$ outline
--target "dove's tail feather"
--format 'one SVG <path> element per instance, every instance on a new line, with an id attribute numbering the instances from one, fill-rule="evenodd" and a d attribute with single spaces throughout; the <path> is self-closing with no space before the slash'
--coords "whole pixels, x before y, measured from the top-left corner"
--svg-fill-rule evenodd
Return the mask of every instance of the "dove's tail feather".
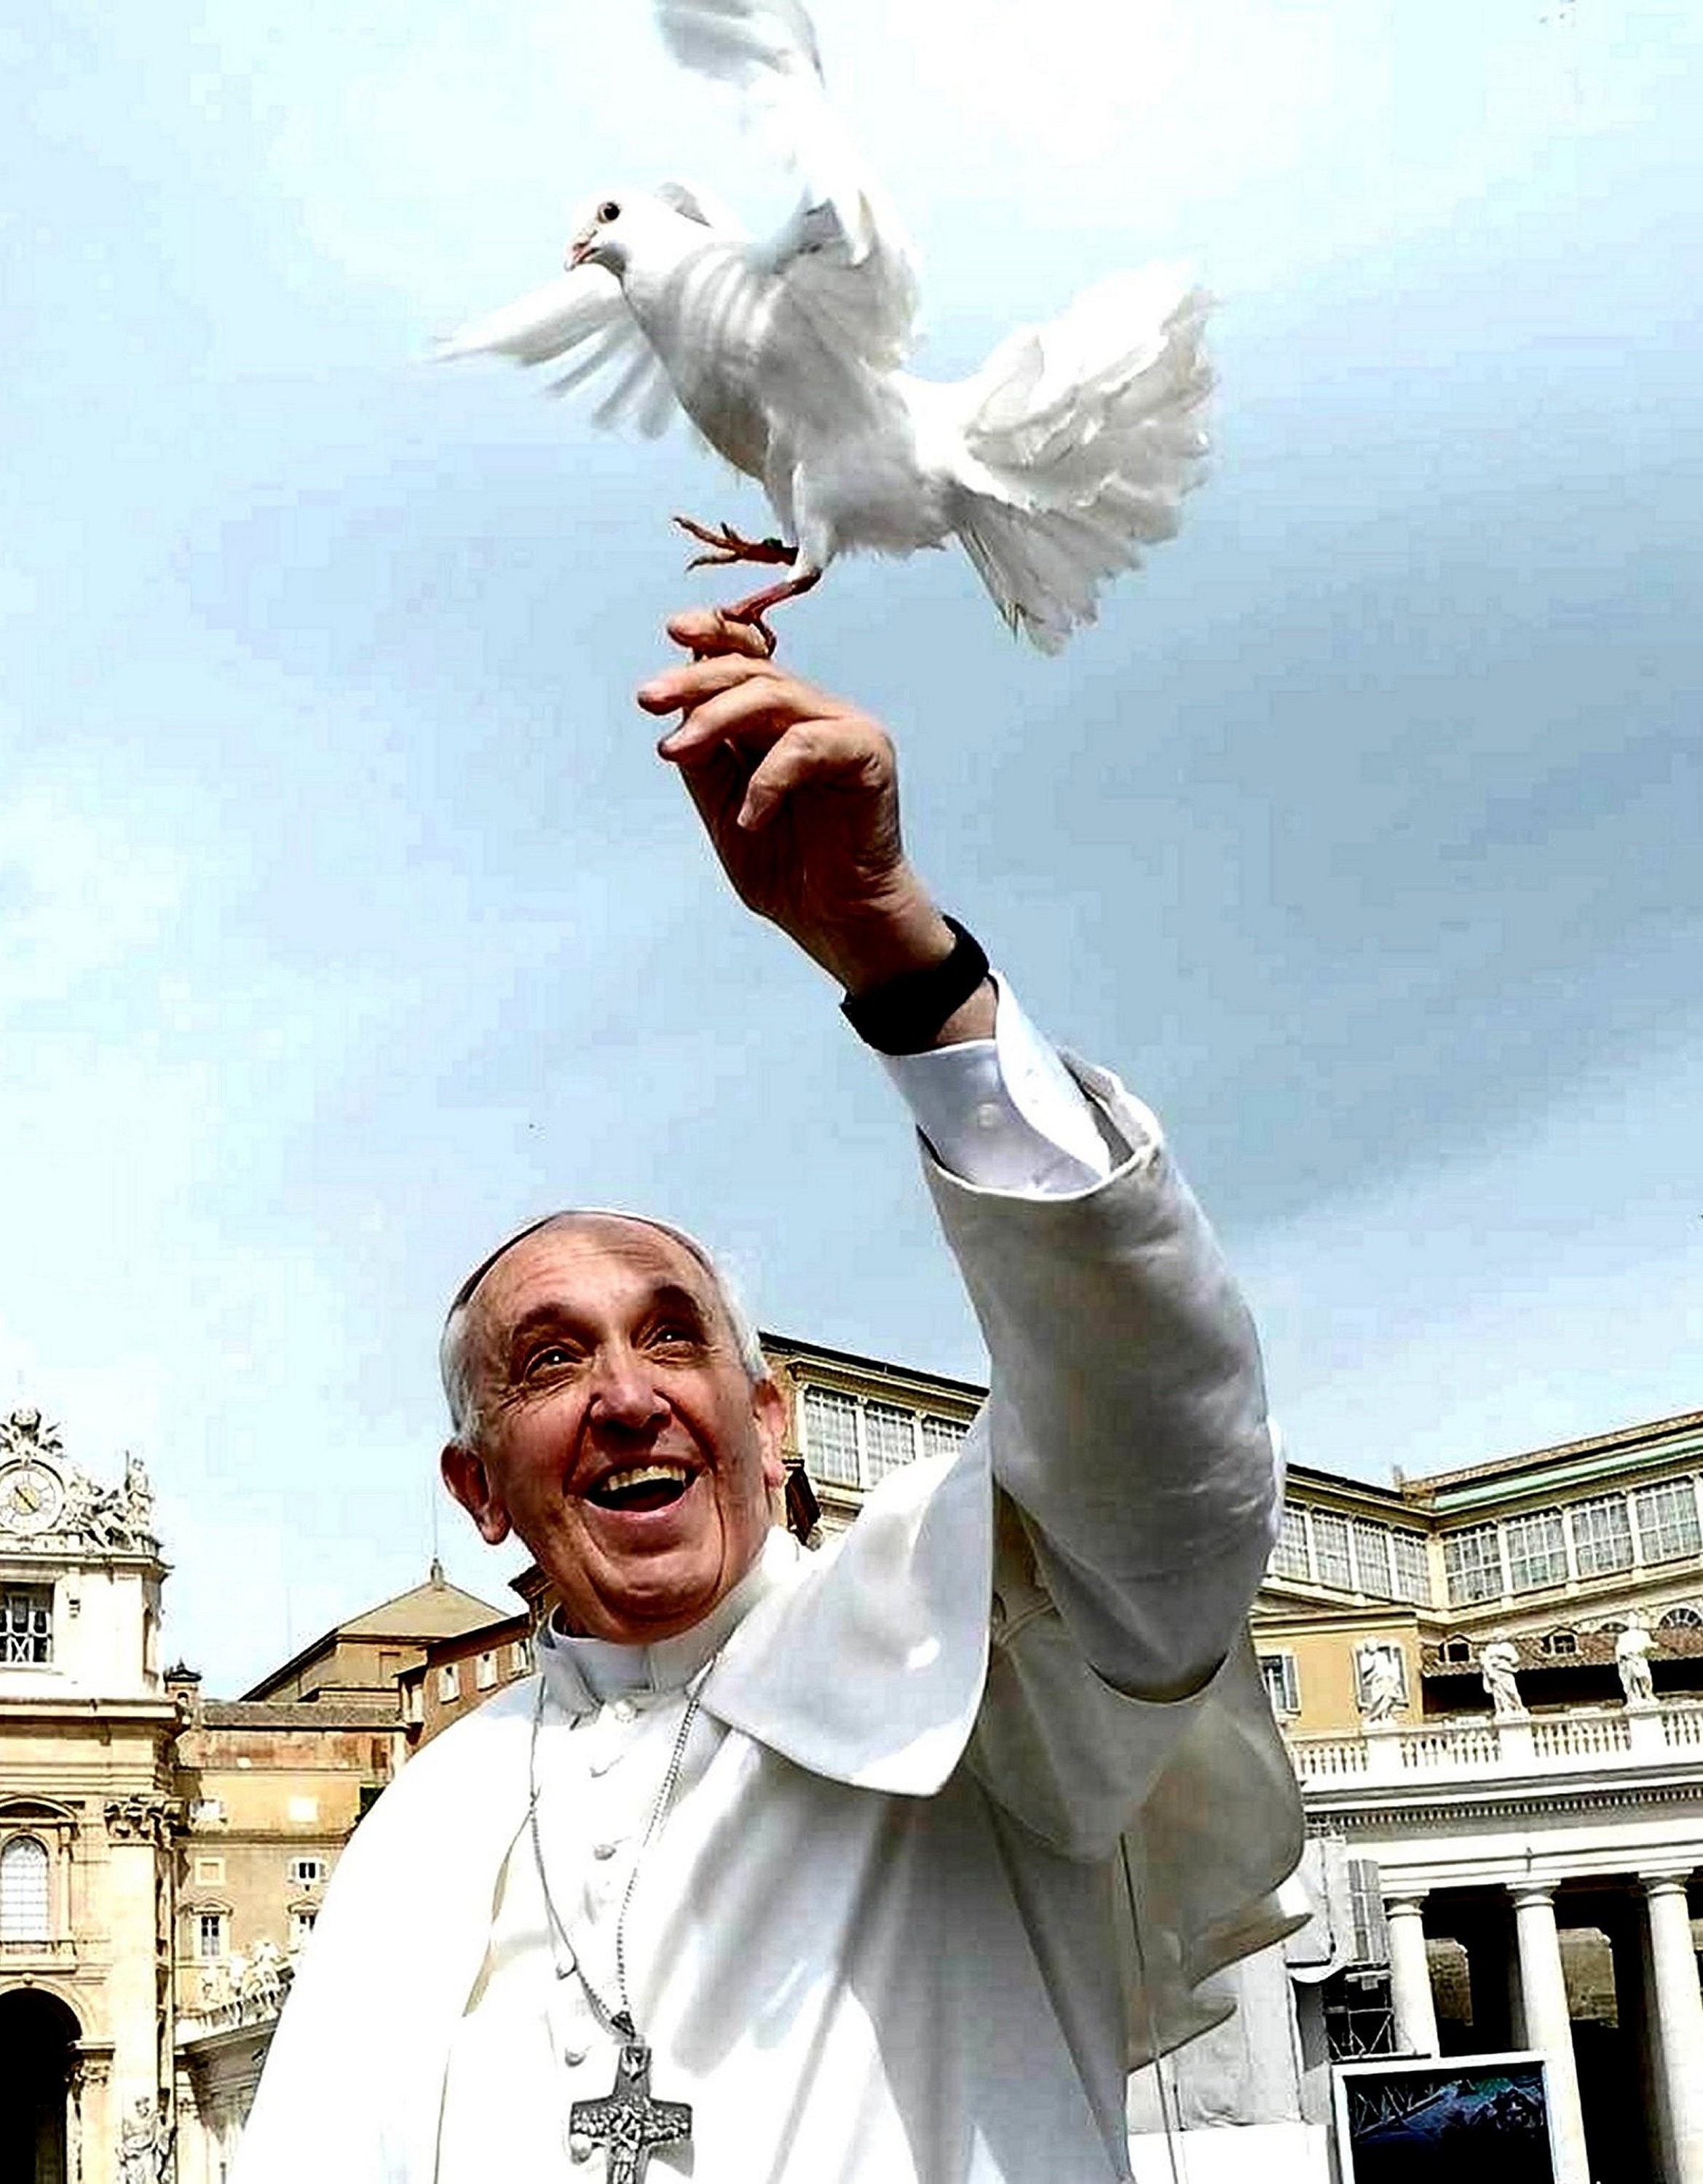
<path id="1" fill-rule="evenodd" d="M 957 533 L 1006 621 L 1045 651 L 1057 652 L 1076 627 L 1094 621 L 1099 587 L 1117 572 L 1139 565 L 1142 549 L 1175 533 L 1182 497 L 1198 480 L 1207 443 L 1200 417 L 1213 381 L 1202 343 L 1209 298 L 1173 267 L 1113 276 L 1081 294 L 1055 322 L 1013 332 L 962 391 L 969 406 L 961 428 L 965 450 Z"/>

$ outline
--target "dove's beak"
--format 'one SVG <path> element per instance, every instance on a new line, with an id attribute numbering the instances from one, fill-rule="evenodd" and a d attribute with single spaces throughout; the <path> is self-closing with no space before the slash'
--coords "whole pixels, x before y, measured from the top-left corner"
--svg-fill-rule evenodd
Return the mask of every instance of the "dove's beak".
<path id="1" fill-rule="evenodd" d="M 594 231 L 588 229 L 574 237 L 570 245 L 565 261 L 565 269 L 569 270 L 577 270 L 587 262 L 595 247 L 595 237 Z"/>

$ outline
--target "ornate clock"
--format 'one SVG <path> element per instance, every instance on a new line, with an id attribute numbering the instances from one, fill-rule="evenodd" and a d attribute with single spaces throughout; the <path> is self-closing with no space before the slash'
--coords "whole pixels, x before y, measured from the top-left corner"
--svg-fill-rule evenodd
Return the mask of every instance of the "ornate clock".
<path id="1" fill-rule="evenodd" d="M 53 1526 L 63 1512 L 65 1496 L 63 1484 L 57 1473 L 38 1459 L 26 1458 L 0 1466 L 0 1530 L 27 1535 L 46 1531 Z"/>

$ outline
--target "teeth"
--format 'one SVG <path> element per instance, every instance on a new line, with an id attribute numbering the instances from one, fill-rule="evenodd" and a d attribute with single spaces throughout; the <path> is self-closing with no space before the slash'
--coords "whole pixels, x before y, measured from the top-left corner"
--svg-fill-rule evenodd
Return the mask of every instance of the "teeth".
<path id="1" fill-rule="evenodd" d="M 600 1483 L 599 1490 L 605 1493 L 618 1493 L 652 1483 L 687 1484 L 690 1476 L 689 1469 L 684 1463 L 662 1462 L 628 1468 L 609 1475 Z"/>

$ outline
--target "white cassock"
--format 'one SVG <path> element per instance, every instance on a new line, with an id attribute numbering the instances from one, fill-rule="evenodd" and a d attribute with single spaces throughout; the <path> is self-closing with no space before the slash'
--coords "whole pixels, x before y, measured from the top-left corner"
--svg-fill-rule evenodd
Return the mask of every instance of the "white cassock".
<path id="1" fill-rule="evenodd" d="M 552 1894 L 593 1986 L 616 1994 L 615 1928 L 695 1674 L 713 1658 L 667 1819 L 639 1862 L 624 1938 L 634 2016 L 652 2050 L 651 2093 L 693 2106 L 691 2147 L 653 2153 L 650 2184 L 1094 2184 L 1126 2176 L 1125 2073 L 1223 2014 L 1195 1994 L 1200 1981 L 1300 1923 L 1286 1882 L 1303 1846 L 1299 1799 L 1241 1622 L 1272 1539 L 1279 1488 L 1252 1327 L 1208 1230 L 1147 1112 L 1109 1076 L 1072 1064 L 1092 1112 L 1002 987 L 997 1039 L 891 1065 L 927 1135 L 929 1180 L 990 1349 L 991 1396 L 962 1451 L 891 1474 L 843 1539 L 813 1554 L 777 1531 L 745 1580 L 694 1631 L 647 1649 L 550 1635 L 541 1643 L 540 1837 Z M 510 1686 L 412 1759 L 350 1840 L 282 2020 L 237 2162 L 234 2184 L 602 2184 L 603 2152 L 578 2166 L 567 2148 L 569 2105 L 611 2090 L 617 2048 L 550 1939 L 526 1813 L 536 1680 Z"/>

